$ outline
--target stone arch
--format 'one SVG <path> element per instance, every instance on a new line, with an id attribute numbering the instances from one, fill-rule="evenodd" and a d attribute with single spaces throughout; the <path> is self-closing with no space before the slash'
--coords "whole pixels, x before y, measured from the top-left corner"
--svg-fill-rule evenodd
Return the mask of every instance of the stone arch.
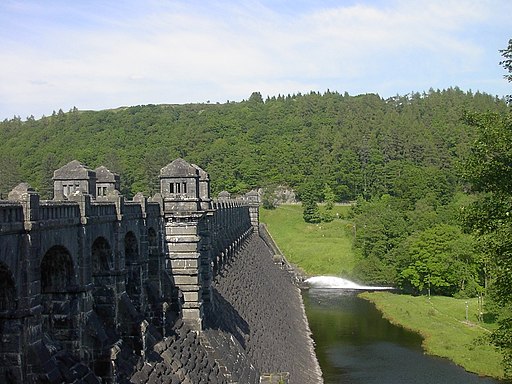
<path id="1" fill-rule="evenodd" d="M 113 267 L 113 258 L 112 251 L 111 247 L 109 243 L 104 237 L 100 236 L 101 237 L 96 238 L 92 245 L 91 251 L 92 255 L 92 263 L 93 275 L 104 272 L 112 271 Z"/>
<path id="2" fill-rule="evenodd" d="M 73 268 L 73 262 L 70 254 L 65 247 L 57 245 L 50 248 L 45 254 L 41 263 L 41 294 L 52 293 L 62 293 L 67 291 L 72 282 L 74 273 Z"/>
<path id="3" fill-rule="evenodd" d="M 15 282 L 9 269 L 5 264 L 0 262 L 0 312 L 16 310 L 17 308 L 17 298 Z"/>
<path id="4" fill-rule="evenodd" d="M 112 377 L 113 374 L 110 356 L 110 347 L 113 341 L 110 337 L 115 334 L 118 317 L 117 313 L 116 286 L 115 276 L 111 273 L 114 269 L 113 254 L 110 244 L 106 238 L 99 236 L 94 241 L 91 248 L 92 271 L 94 287 L 92 292 L 93 304 L 93 309 L 96 316 L 91 317 L 90 328 L 96 331 L 90 334 L 95 335 L 87 340 L 87 345 L 93 356 L 93 362 L 92 366 L 94 371 L 97 376 L 102 378 L 103 382 L 113 382 Z"/>
<path id="5" fill-rule="evenodd" d="M 76 336 L 80 318 L 79 307 L 79 294 L 75 286 L 74 268 L 72 258 L 68 250 L 64 246 L 57 245 L 50 248 L 43 257 L 41 263 L 41 295 L 42 313 L 41 313 L 43 332 L 47 333 L 52 339 L 58 341 L 64 348 L 74 353 L 78 353 L 80 349 L 80 343 L 77 343 L 77 338 Z"/>
<path id="6" fill-rule="evenodd" d="M 150 227 L 148 230 L 148 240 L 149 246 L 156 246 L 158 245 L 158 241 L 157 232 L 153 229 L 155 228 Z"/>

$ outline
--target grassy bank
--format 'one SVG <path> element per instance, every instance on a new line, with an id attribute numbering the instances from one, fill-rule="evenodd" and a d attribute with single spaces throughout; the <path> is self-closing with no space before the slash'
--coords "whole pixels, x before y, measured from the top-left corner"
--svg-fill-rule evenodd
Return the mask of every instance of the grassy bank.
<path id="1" fill-rule="evenodd" d="M 354 257 L 352 247 L 351 223 L 343 219 L 351 207 L 345 206 L 334 206 L 334 214 L 339 216 L 330 223 L 312 224 L 305 223 L 302 216 L 302 205 L 285 205 L 273 210 L 260 209 L 260 221 L 266 224 L 271 234 L 288 261 L 302 269 L 308 275 L 338 275 L 349 276 L 354 266 Z"/>
<path id="2" fill-rule="evenodd" d="M 414 297 L 406 295 L 399 295 L 386 292 L 375 292 L 373 293 L 362 293 L 362 297 L 373 302 L 389 321 L 421 334 L 424 338 L 423 347 L 428 354 L 448 358 L 468 371 L 482 375 L 503 378 L 503 369 L 501 365 L 502 355 L 487 342 L 489 335 L 496 325 L 477 322 L 477 299 L 457 299 L 446 297 Z M 466 320 L 466 301 L 468 305 L 468 320 Z"/>
<path id="3" fill-rule="evenodd" d="M 362 293 L 363 298 L 371 300 L 389 321 L 421 334 L 424 338 L 423 346 L 427 353 L 450 359 L 468 371 L 487 376 L 502 378 L 501 355 L 488 343 L 488 336 L 496 325 L 477 322 L 477 299 L 457 299 L 446 297 L 415 297 L 384 292 Z M 260 210 L 260 220 L 267 224 L 269 231 L 288 260 L 302 269 L 309 275 L 326 275 L 349 276 L 355 263 L 355 258 L 352 248 L 352 223 L 343 219 L 350 208 L 345 206 L 335 206 L 339 218 L 330 223 L 308 224 L 303 221 L 301 205 L 286 205 L 273 210 Z M 466 300 L 468 304 L 468 321 L 466 321 Z"/>

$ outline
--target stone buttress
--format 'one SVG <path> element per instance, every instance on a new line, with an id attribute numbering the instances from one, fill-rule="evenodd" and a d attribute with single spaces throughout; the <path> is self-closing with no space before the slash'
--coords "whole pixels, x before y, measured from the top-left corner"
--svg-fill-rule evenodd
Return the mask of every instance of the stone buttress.
<path id="1" fill-rule="evenodd" d="M 160 170 L 160 180 L 165 226 L 165 246 L 167 255 L 166 268 L 173 277 L 176 288 L 177 299 L 181 301 L 183 321 L 198 332 L 202 328 L 204 296 L 208 297 L 208 287 L 203 284 L 210 279 L 208 255 L 203 255 L 211 248 L 207 243 L 208 236 L 203 235 L 208 232 L 209 196 L 209 187 L 202 185 L 200 172 L 203 171 L 199 167 L 194 166 L 179 158 Z M 201 200 L 201 188 L 204 195 Z M 203 174 L 203 183 L 206 181 Z"/>

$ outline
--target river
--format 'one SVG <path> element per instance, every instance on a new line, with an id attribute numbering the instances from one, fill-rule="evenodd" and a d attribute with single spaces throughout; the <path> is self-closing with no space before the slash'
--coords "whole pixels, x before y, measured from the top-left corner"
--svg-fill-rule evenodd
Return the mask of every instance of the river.
<path id="1" fill-rule="evenodd" d="M 448 360 L 423 354 L 421 346 L 422 339 L 419 335 L 396 326 L 385 320 L 373 304 L 357 297 L 357 293 L 366 287 L 357 286 L 356 290 L 344 288 L 319 288 L 320 284 L 303 292 L 303 298 L 310 326 L 316 345 L 316 354 L 322 370 L 325 384 L 444 384 L 483 384 L 500 383 L 500 381 L 468 373 Z"/>

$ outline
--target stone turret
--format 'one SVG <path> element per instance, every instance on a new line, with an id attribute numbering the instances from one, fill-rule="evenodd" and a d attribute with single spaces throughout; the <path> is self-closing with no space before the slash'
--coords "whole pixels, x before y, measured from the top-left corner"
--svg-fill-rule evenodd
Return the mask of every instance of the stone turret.
<path id="1" fill-rule="evenodd" d="M 227 191 L 221 191 L 218 195 L 218 200 L 221 201 L 229 201 L 231 198 L 231 194 Z"/>
<path id="2" fill-rule="evenodd" d="M 62 167 L 54 171 L 53 182 L 54 180 L 54 200 L 64 200 L 69 198 L 73 193 L 78 192 L 91 195 L 94 197 L 96 196 L 96 173 L 78 161 L 77 160 L 73 160 Z"/>
<path id="3" fill-rule="evenodd" d="M 180 158 L 178 158 L 160 170 L 160 179 L 161 193 L 165 202 L 164 211 L 189 212 L 200 211 L 199 180 L 199 170 Z"/>
<path id="4" fill-rule="evenodd" d="M 248 202 L 251 224 L 255 233 L 259 233 L 259 214 L 260 196 L 257 190 L 253 190 L 245 194 L 244 199 Z"/>
<path id="5" fill-rule="evenodd" d="M 202 330 L 203 310 L 203 298 L 207 293 L 210 285 L 205 285 L 205 281 L 209 280 L 208 272 L 203 265 L 204 252 L 209 248 L 204 244 L 205 240 L 203 234 L 208 226 L 206 218 L 208 212 L 201 206 L 203 201 L 205 209 L 209 204 L 209 195 L 203 186 L 203 196 L 200 190 L 200 173 L 204 172 L 202 180 L 208 180 L 206 173 L 196 166 L 194 166 L 179 158 L 161 169 L 160 175 L 161 193 L 164 205 L 165 237 L 167 258 L 166 267 L 169 273 L 173 276 L 175 285 L 182 294 L 183 302 L 182 312 L 184 321 L 197 331 Z"/>
<path id="6" fill-rule="evenodd" d="M 116 173 L 110 171 L 104 166 L 100 166 L 93 171 L 96 173 L 96 196 L 99 197 L 106 196 L 110 193 L 116 190 L 119 191 L 120 189 L 120 176 Z"/>

